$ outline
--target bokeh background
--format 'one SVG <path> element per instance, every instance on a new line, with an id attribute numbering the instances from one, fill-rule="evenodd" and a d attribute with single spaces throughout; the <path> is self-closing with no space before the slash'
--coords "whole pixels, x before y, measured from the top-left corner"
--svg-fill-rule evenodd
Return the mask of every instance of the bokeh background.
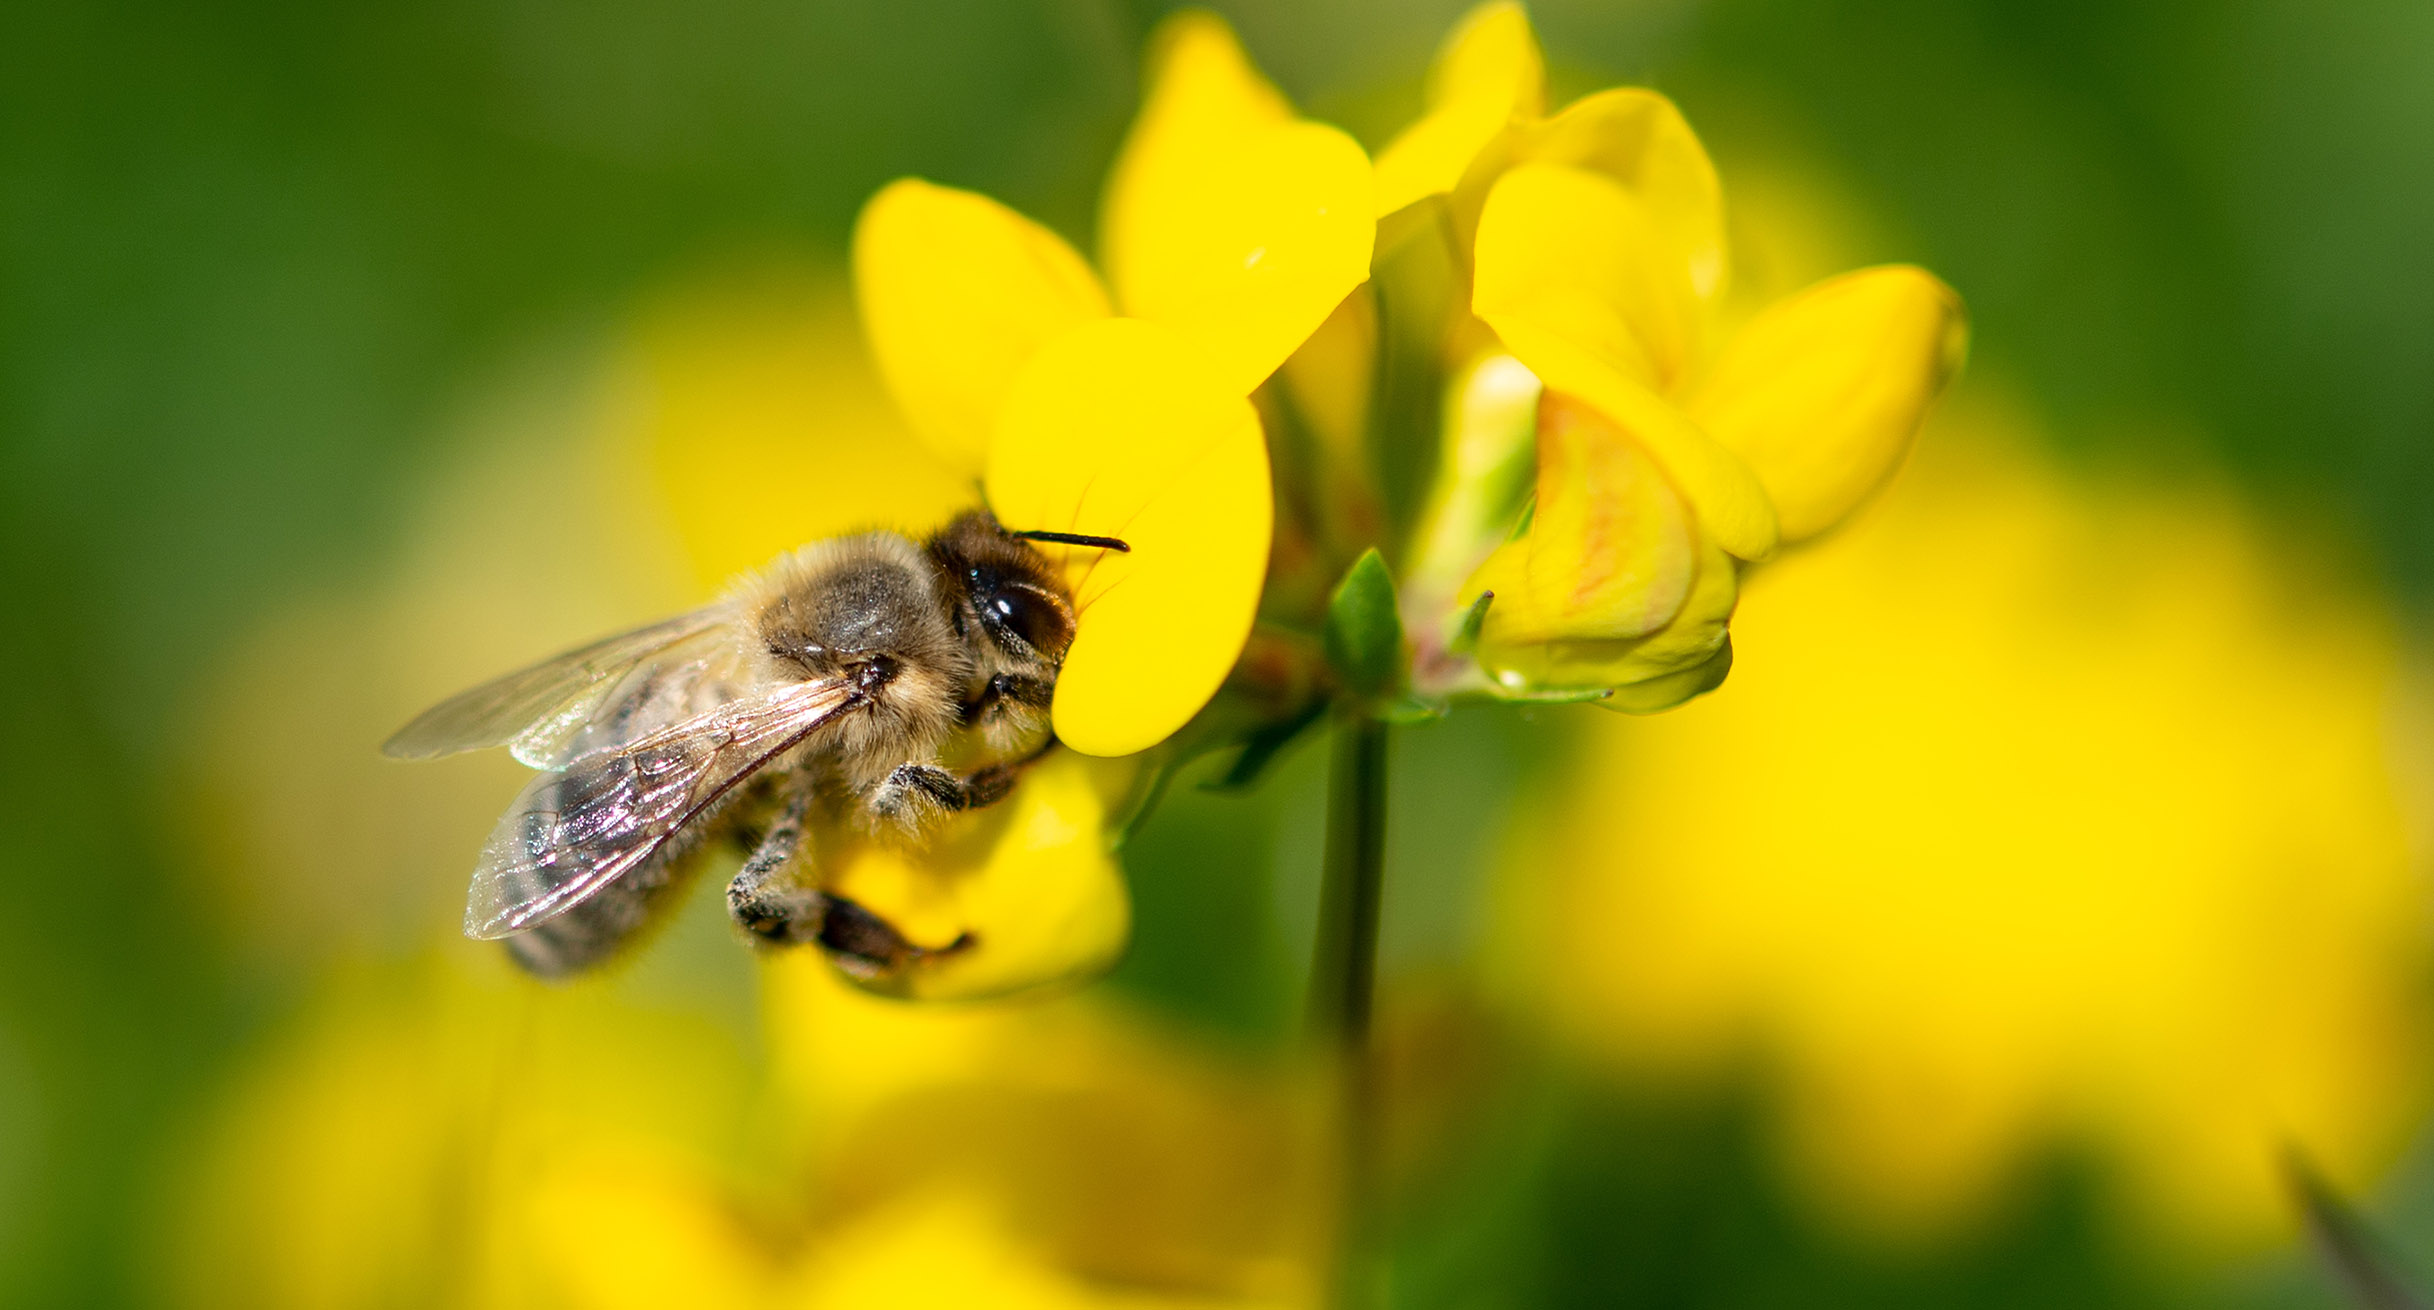
<path id="1" fill-rule="evenodd" d="M 956 489 L 915 469 L 860 360 L 838 265 L 860 199 L 907 172 L 992 193 L 1088 246 L 1097 184 L 1135 103 L 1138 50 L 1162 7 L 1116 0 L 315 5 L 120 1 L 0 11 L 0 1298 L 21 1305 L 820 1304 L 967 1293 L 975 1304 L 1292 1303 L 1318 1231 L 1297 1032 L 1319 852 L 1321 751 L 1300 750 L 1248 796 L 1181 788 L 1129 849 L 1136 940 L 1105 983 L 1048 1005 L 910 1014 L 841 992 L 813 965 L 754 966 L 704 903 L 608 981 L 538 998 L 453 932 L 464 862 L 513 775 L 500 760 L 392 769 L 373 745 L 420 702 L 564 642 L 679 607 L 780 542 L 944 504 Z M 1972 368 L 1886 505 L 1751 590 L 1732 682 L 1666 720 L 1481 711 L 1399 737 L 1386 932 L 1397 1305 L 2339 1306 L 2343 1293 L 2303 1245 L 2275 1160 L 2294 1146 L 2363 1209 L 2401 1270 L 2434 1269 L 2434 944 L 2425 897 L 2433 779 L 2422 629 L 2434 576 L 2434 12 L 2414 2 L 1540 0 L 1556 98 L 1625 80 L 1674 94 L 1723 167 L 1747 284 L 1766 287 L 1885 258 L 1934 267 L 1971 305 Z M 1418 76 L 1459 3 L 1252 1 L 1217 6 L 1286 91 L 1376 148 L 1419 104 Z"/>

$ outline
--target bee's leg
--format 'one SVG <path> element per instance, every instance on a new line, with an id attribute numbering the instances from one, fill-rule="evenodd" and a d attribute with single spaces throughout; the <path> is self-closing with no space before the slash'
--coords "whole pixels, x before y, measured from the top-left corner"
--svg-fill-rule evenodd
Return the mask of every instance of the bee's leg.
<path id="1" fill-rule="evenodd" d="M 994 753 L 1009 754 L 1027 742 L 1046 740 L 1054 690 L 1052 680 L 1014 673 L 1000 673 L 991 677 L 978 693 L 958 707 L 961 723 L 978 731 Z"/>
<path id="2" fill-rule="evenodd" d="M 966 949 L 973 940 L 968 932 L 943 947 L 924 947 L 909 941 L 885 920 L 855 902 L 795 885 L 785 872 L 800 853 L 811 790 L 803 786 L 792 796 L 728 889 L 729 912 L 743 929 L 768 942 L 787 945 L 817 942 L 843 972 L 866 981 L 892 974 L 919 960 L 949 955 Z"/>
<path id="3" fill-rule="evenodd" d="M 800 853 L 805 839 L 805 824 L 813 792 L 809 785 L 796 785 L 729 887 L 727 897 L 731 917 L 748 932 L 771 942 L 793 943 L 811 939 L 818 931 L 826 900 L 818 893 L 797 886 L 785 873 Z"/>
<path id="4" fill-rule="evenodd" d="M 934 811 L 956 812 L 985 806 L 1001 798 L 1011 789 L 1013 771 L 995 766 L 964 777 L 934 765 L 904 764 L 892 769 L 871 798 L 871 808 L 885 818 L 916 819 Z"/>
<path id="5" fill-rule="evenodd" d="M 883 817 L 897 819 L 919 819 L 931 811 L 959 812 L 993 805 L 1009 794 L 1022 772 L 1056 745 L 1052 737 L 1022 759 L 1000 763 L 960 776 L 935 765 L 905 764 L 893 768 L 871 797 L 870 808 Z"/>
<path id="6" fill-rule="evenodd" d="M 1046 679 L 1015 674 L 1000 674 L 992 677 L 978 695 L 960 708 L 965 723 L 976 723 L 1008 706 L 1014 706 L 1036 711 L 1049 709 L 1053 699 L 1053 683 Z"/>
<path id="7" fill-rule="evenodd" d="M 948 956 L 969 948 L 974 940 L 968 931 L 944 947 L 922 947 L 907 940 L 891 924 L 853 901 L 838 897 L 826 897 L 826 912 L 819 926 L 817 939 L 839 969 L 853 977 L 867 981 L 882 978 L 918 960 Z"/>

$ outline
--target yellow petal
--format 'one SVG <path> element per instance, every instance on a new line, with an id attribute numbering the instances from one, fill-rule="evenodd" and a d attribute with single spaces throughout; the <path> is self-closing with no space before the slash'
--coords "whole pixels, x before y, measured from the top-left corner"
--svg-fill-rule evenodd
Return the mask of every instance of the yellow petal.
<path id="1" fill-rule="evenodd" d="M 1493 0 L 1472 10 L 1450 33 L 1431 71 L 1427 98 L 1428 112 L 1383 150 L 1376 165 L 1377 213 L 1382 217 L 1426 197 L 1451 191 L 1483 148 L 1511 123 L 1536 117 L 1544 108 L 1544 62 L 1523 8 L 1512 0 Z"/>
<path id="2" fill-rule="evenodd" d="M 915 959 L 900 975 L 873 980 L 874 989 L 922 999 L 961 999 L 1007 995 L 1093 975 L 1113 963 L 1128 938 L 1130 905 L 1119 865 L 1109 847 L 1109 815 L 1132 781 L 1133 765 L 1092 760 L 1060 750 L 1026 771 L 1010 798 L 995 807 L 953 819 L 926 851 L 874 839 L 854 843 L 840 859 L 825 887 L 877 915 L 918 946 L 937 949 L 966 937 L 966 945 Z"/>
<path id="3" fill-rule="evenodd" d="M 1339 467 L 1357 468 L 1365 457 L 1371 392 L 1375 379 L 1379 329 L 1377 306 L 1372 295 L 1358 290 L 1341 301 L 1331 315 L 1283 365 L 1279 376 L 1295 410 Z"/>
<path id="4" fill-rule="evenodd" d="M 1777 543 L 1774 510 L 1754 472 L 1651 389 L 1661 369 L 1628 316 L 1637 304 L 1643 317 L 1664 321 L 1662 274 L 1610 239 L 1638 208 L 1606 179 L 1570 169 L 1535 164 L 1515 169 L 1499 181 L 1482 216 L 1476 250 L 1473 309 L 1548 389 L 1585 400 L 1626 429 L 1652 455 L 1697 512 L 1701 531 L 1739 559 L 1761 559 Z"/>
<path id="5" fill-rule="evenodd" d="M 1827 280 L 1771 306 L 1734 337 L 1690 410 L 1707 432 L 1747 461 L 1774 500 L 1784 541 L 1799 541 L 1834 527 L 1888 480 L 1906 454 L 1930 403 L 1957 369 L 1966 349 L 1966 324 L 1959 297 L 1935 276 L 1913 266 L 1865 269 Z"/>
<path id="6" fill-rule="evenodd" d="M 1264 436 L 1250 405 L 1183 335 L 1151 323 L 1117 318 L 1080 328 L 1042 349 L 1011 390 L 991 452 L 986 481 L 989 504 L 1007 526 L 1119 537 L 1131 546 L 1129 553 L 1057 548 L 1074 583 L 1079 626 L 1057 684 L 1051 719 L 1061 741 L 1086 754 L 1121 755 L 1147 749 L 1180 727 L 1216 692 L 1248 637 L 1265 570 L 1273 513 Z"/>
<path id="7" fill-rule="evenodd" d="M 1635 639 L 1608 641 L 1565 640 L 1531 643 L 1508 640 L 1492 621 L 1503 594 L 1493 603 L 1475 655 L 1497 686 L 1517 693 L 1613 689 L 1614 694 L 1598 704 L 1627 712 L 1648 713 L 1669 708 L 1716 685 L 1729 667 L 1729 623 L 1737 603 L 1739 570 L 1732 558 L 1708 544 L 1699 553 L 1695 579 L 1677 613 L 1662 629 Z"/>
<path id="8" fill-rule="evenodd" d="M 1761 485 L 1749 467 L 1687 419 L 1678 409 L 1624 378 L 1592 369 L 1549 374 L 1523 355 L 1552 391 L 1559 389 L 1595 407 L 1628 430 L 1665 471 L 1696 512 L 1702 535 L 1739 559 L 1758 560 L 1772 552 L 1778 539 L 1774 510 Z"/>
<path id="9" fill-rule="evenodd" d="M 1603 174 L 1564 165 L 1524 164 L 1509 170 L 1495 183 L 1482 209 L 1475 241 L 1473 307 L 1526 362 L 1533 356 L 1516 334 L 1587 354 L 1607 367 L 1660 393 L 1668 390 L 1691 368 L 1700 346 L 1699 313 L 1684 263 L 1664 256 L 1662 238 L 1646 205 L 1621 185 Z"/>
<path id="10" fill-rule="evenodd" d="M 1296 117 L 1288 100 L 1253 66 L 1225 20 L 1209 11 L 1187 9 L 1169 16 L 1151 35 L 1144 58 L 1147 94 L 1132 131 L 1135 140 L 1143 136 L 1182 137 L 1222 136 L 1251 128 L 1286 124 Z"/>
<path id="11" fill-rule="evenodd" d="M 969 472 L 981 468 L 998 404 L 1018 369 L 1044 341 L 1081 322 L 1109 316 L 1108 299 L 1084 260 L 1057 235 L 985 196 L 905 178 L 882 189 L 864 206 L 853 238 L 854 276 L 864 324 L 879 368 L 918 435 Z"/>
<path id="12" fill-rule="evenodd" d="M 1150 93 L 1111 174 L 1102 215 L 1103 263 L 1125 314 L 1169 325 L 1190 340 L 1234 391 L 1248 395 L 1367 277 L 1374 233 L 1371 168 L 1359 146 L 1339 130 L 1292 118 L 1290 108 L 1251 66 L 1221 19 L 1188 11 L 1167 22 L 1154 45 Z"/>
<path id="13" fill-rule="evenodd" d="M 1725 288 L 1726 248 L 1721 185 L 1705 149 L 1671 101 L 1658 93 L 1640 88 L 1617 88 L 1587 96 L 1535 127 L 1516 151 L 1518 160 L 1571 166 L 1597 172 L 1620 184 L 1645 206 L 1655 228 L 1665 236 L 1671 254 L 1680 260 L 1692 291 L 1702 303 L 1712 303 Z"/>
<path id="14" fill-rule="evenodd" d="M 1720 686 L 1730 672 L 1734 656 L 1728 637 L 1706 658 L 1699 663 L 1638 682 L 1615 687 L 1612 695 L 1593 703 L 1600 708 L 1627 714 L 1648 715 L 1671 709 Z"/>
<path id="15" fill-rule="evenodd" d="M 1417 630 L 1429 625 L 1411 620 L 1446 609 L 1464 583 L 1509 534 L 1528 501 L 1536 470 L 1534 437 L 1542 388 L 1538 378 L 1508 354 L 1490 351 L 1457 372 L 1446 390 L 1436 480 L 1413 536 L 1403 591 L 1407 625 Z"/>
<path id="16" fill-rule="evenodd" d="M 1661 629 L 1680 611 L 1696 572 L 1697 542 L 1691 515 L 1660 469 L 1628 434 L 1603 415 L 1563 396 L 1549 395 L 1541 403 L 1537 428 L 1538 498 L 1528 530 L 1493 554 L 1467 592 L 1495 591 L 1481 636 L 1482 646 L 1638 638 Z"/>

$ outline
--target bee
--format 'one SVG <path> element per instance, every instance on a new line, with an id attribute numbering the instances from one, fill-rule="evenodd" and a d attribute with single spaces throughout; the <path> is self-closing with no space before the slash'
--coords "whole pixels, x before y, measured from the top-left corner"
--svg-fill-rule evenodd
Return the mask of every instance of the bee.
<path id="1" fill-rule="evenodd" d="M 517 963 L 540 977 L 566 977 L 606 959 L 648 923 L 694 855 L 719 838 L 739 840 L 750 852 L 726 892 L 730 915 L 748 933 L 771 944 L 818 942 L 847 970 L 874 976 L 941 948 L 917 948 L 864 908 L 806 885 L 806 826 L 822 815 L 916 836 L 942 815 L 989 805 L 1006 795 L 1023 768 L 1055 745 L 1047 717 L 1056 678 L 1076 628 L 1072 597 L 1035 540 L 1124 552 L 1122 540 L 1063 533 L 1006 531 L 987 511 L 971 511 L 919 543 L 892 531 L 823 540 L 784 556 L 707 607 L 569 651 L 444 700 L 401 728 L 381 749 L 392 758 L 421 759 L 502 745 L 539 774 L 517 795 L 483 847 L 472 878 L 464 931 L 475 939 L 504 939 Z M 962 772 L 939 763 L 953 746 Z"/>

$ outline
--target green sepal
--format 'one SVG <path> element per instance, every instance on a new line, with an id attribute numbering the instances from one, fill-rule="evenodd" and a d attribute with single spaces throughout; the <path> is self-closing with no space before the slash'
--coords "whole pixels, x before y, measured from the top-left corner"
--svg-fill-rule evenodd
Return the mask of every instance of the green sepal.
<path id="1" fill-rule="evenodd" d="M 1393 580 L 1378 550 L 1372 546 L 1354 563 L 1332 593 L 1324 638 L 1326 654 L 1344 689 L 1363 699 L 1380 697 L 1397 685 L 1404 660 L 1404 639 Z"/>
<path id="2" fill-rule="evenodd" d="M 1466 656 L 1474 652 L 1489 609 L 1494 599 L 1494 591 L 1483 591 L 1462 614 L 1447 642 L 1446 648 L 1449 653 Z"/>
<path id="3" fill-rule="evenodd" d="M 1615 693 L 1611 688 L 1586 688 L 1527 690 L 1513 690 L 1491 685 L 1486 694 L 1499 701 L 1521 704 L 1554 704 L 1601 703 L 1610 699 Z"/>
<path id="4" fill-rule="evenodd" d="M 1371 707 L 1371 717 L 1390 724 L 1407 725 L 1429 722 L 1445 717 L 1451 707 L 1443 701 L 1424 699 L 1415 695 L 1406 694 Z"/>
<path id="5" fill-rule="evenodd" d="M 1250 789 L 1258 783 L 1286 748 L 1308 728 L 1320 720 L 1327 708 L 1326 700 L 1316 699 L 1292 718 L 1262 727 L 1250 734 L 1239 752 L 1223 774 L 1200 783 L 1201 791 L 1236 792 Z"/>

